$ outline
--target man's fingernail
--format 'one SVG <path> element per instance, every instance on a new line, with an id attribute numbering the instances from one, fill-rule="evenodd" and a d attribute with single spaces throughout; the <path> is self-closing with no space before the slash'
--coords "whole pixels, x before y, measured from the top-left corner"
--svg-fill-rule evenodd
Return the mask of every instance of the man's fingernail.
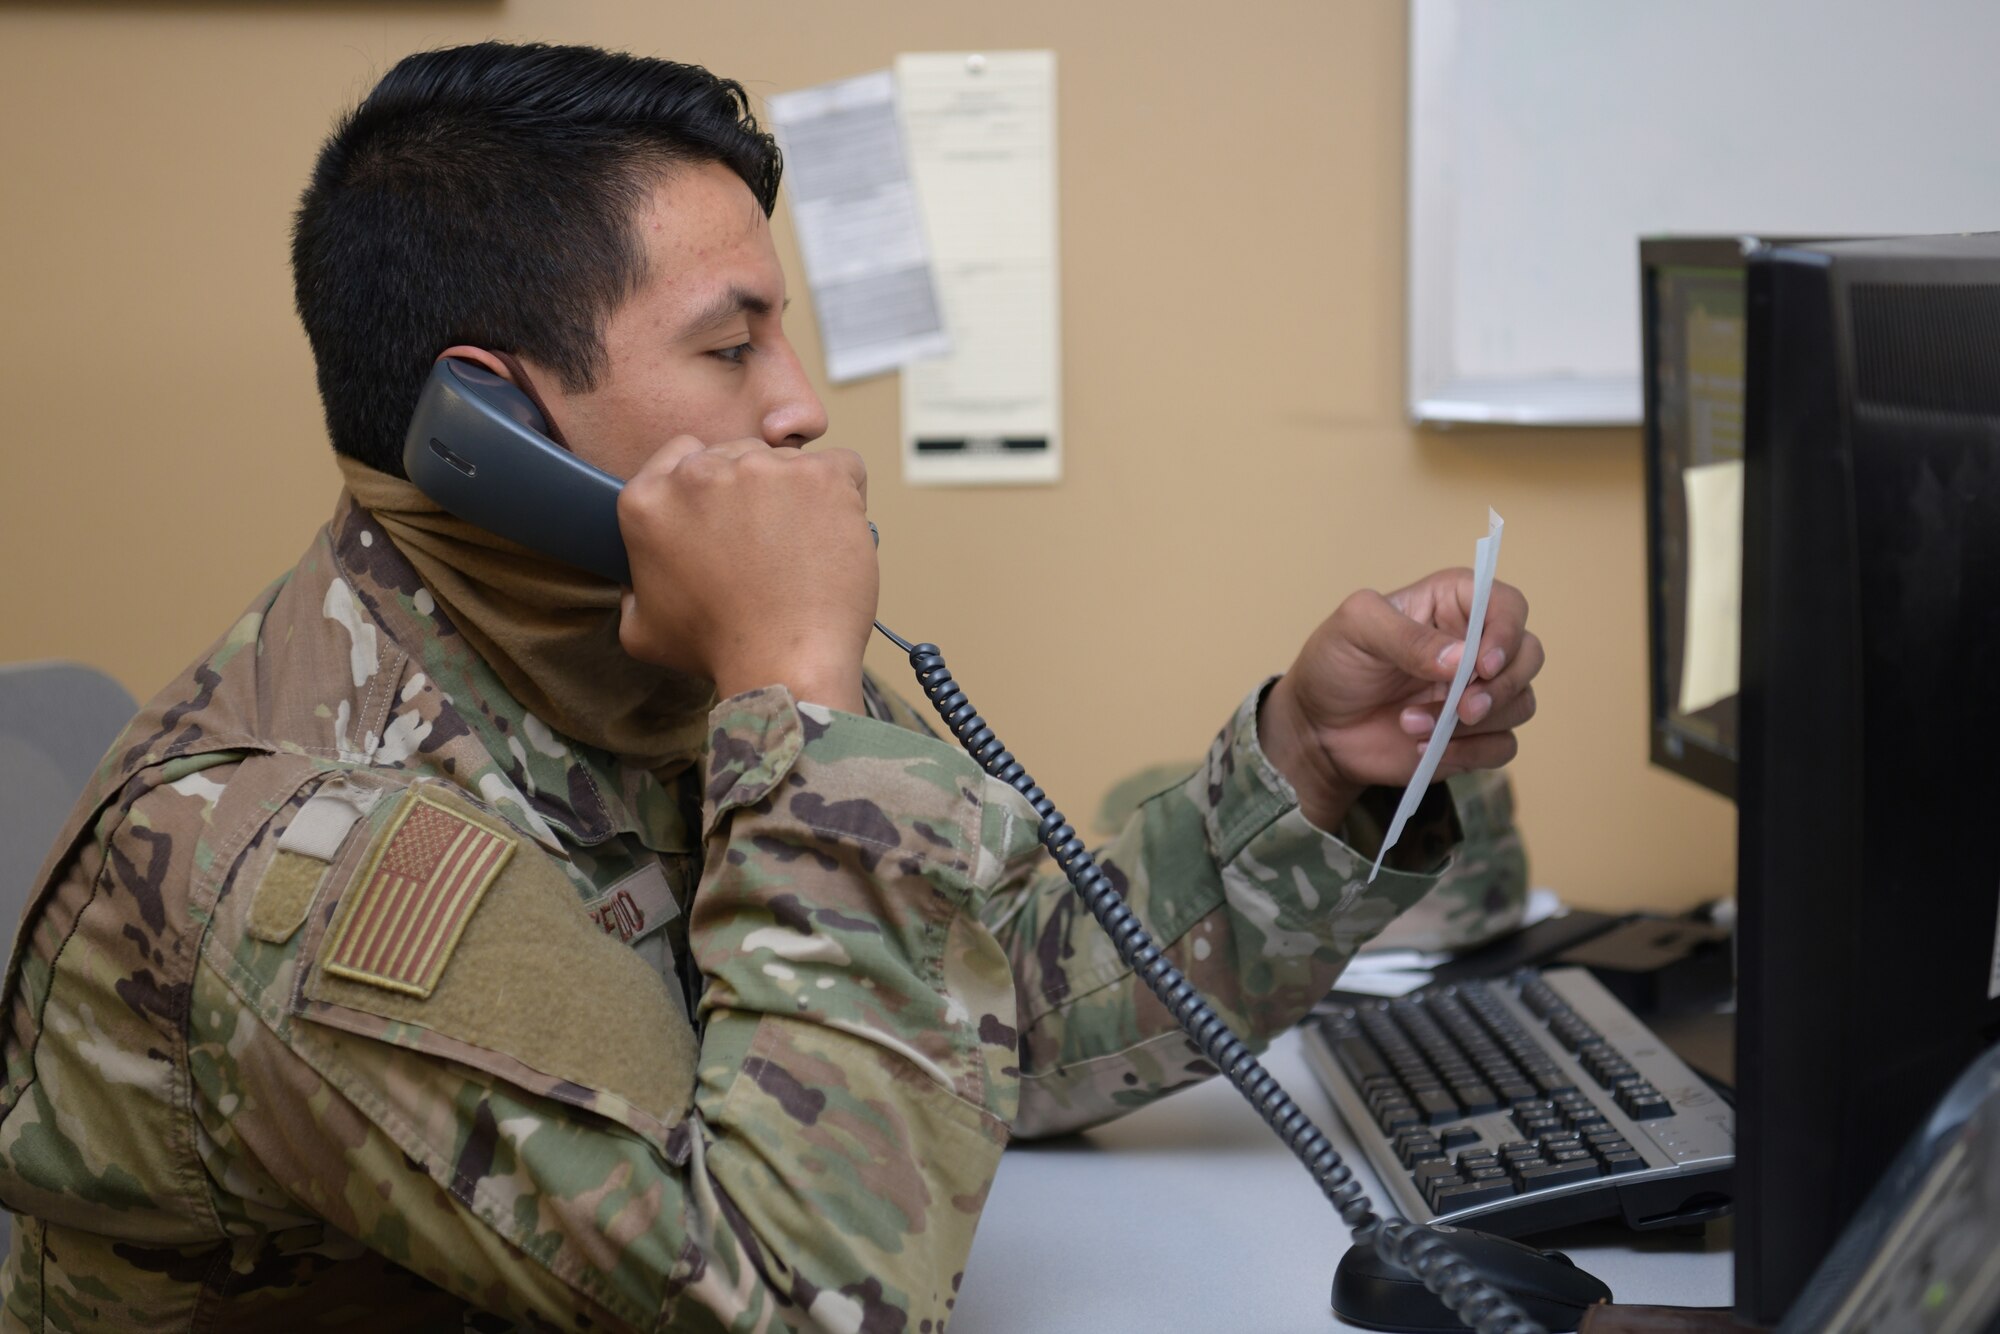
<path id="1" fill-rule="evenodd" d="M 1492 704 L 1491 696 L 1482 692 L 1474 692 L 1467 695 L 1464 700 L 1460 712 L 1462 719 L 1469 723 L 1477 723 L 1489 712 Z"/>
<path id="2" fill-rule="evenodd" d="M 1456 667 L 1462 657 L 1464 649 L 1464 641 L 1454 641 L 1443 649 L 1438 656 L 1437 661 L 1440 667 L 1451 668 Z"/>
<path id="3" fill-rule="evenodd" d="M 1496 647 L 1484 654 L 1480 660 L 1478 670 L 1482 676 L 1490 678 L 1498 674 L 1506 663 L 1506 654 L 1504 649 Z"/>
<path id="4" fill-rule="evenodd" d="M 1414 736 L 1425 736 L 1433 729 L 1434 721 L 1427 712 L 1417 709 L 1404 710 L 1400 716 L 1400 725 L 1404 731 Z"/>

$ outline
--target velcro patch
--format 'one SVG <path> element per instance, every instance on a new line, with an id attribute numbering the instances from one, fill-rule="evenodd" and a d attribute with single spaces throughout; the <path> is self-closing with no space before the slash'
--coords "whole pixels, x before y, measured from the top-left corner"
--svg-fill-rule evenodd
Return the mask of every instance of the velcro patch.
<path id="1" fill-rule="evenodd" d="M 326 973 L 421 998 L 430 997 L 475 908 L 514 850 L 512 842 L 430 799 L 419 789 L 413 790 L 347 896 L 343 921 L 323 958 Z"/>
<path id="2" fill-rule="evenodd" d="M 650 863 L 629 874 L 600 896 L 585 903 L 585 911 L 605 932 L 629 944 L 665 926 L 678 915 L 679 910 L 664 872 L 658 863 Z"/>
<path id="3" fill-rule="evenodd" d="M 320 881 L 327 869 L 326 864 L 305 855 L 280 849 L 258 884 L 251 906 L 247 928 L 253 938 L 272 944 L 284 945 L 305 921 Z"/>

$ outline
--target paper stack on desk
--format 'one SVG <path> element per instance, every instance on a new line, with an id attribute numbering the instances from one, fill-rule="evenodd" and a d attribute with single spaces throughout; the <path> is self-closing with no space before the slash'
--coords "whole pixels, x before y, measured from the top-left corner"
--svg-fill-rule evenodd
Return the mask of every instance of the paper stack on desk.
<path id="1" fill-rule="evenodd" d="M 1393 998 L 1409 994 L 1433 982 L 1433 970 L 1455 957 L 1451 951 L 1426 951 L 1395 947 L 1379 949 L 1365 949 L 1351 961 L 1334 988 L 1343 993 Z M 1530 890 L 1522 919 L 1513 930 L 1520 931 L 1568 911 L 1552 888 L 1537 887 Z M 1491 942 L 1479 942 L 1474 949 Z"/>

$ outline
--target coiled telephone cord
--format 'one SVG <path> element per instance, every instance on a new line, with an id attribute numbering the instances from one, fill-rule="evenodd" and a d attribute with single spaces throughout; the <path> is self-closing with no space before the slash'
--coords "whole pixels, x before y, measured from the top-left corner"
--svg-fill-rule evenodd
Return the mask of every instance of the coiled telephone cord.
<path id="1" fill-rule="evenodd" d="M 1040 839 L 1124 959 L 1171 1012 L 1208 1061 L 1231 1081 L 1312 1175 L 1358 1244 L 1372 1245 L 1383 1258 L 1410 1271 L 1469 1328 L 1481 1334 L 1545 1334 L 1498 1289 L 1482 1281 L 1437 1232 L 1401 1219 L 1378 1216 L 1334 1147 L 1148 935 L 1059 810 L 984 721 L 955 682 L 935 644 L 910 644 L 878 621 L 874 626 L 907 654 L 920 686 L 953 736 L 986 773 L 1019 791 L 1040 817 Z"/>

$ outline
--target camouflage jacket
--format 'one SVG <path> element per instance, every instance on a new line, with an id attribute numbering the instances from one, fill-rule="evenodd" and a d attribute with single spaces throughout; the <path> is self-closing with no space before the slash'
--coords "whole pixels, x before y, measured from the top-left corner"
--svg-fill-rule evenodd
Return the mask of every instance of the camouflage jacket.
<path id="1" fill-rule="evenodd" d="M 564 740 L 519 707 L 465 645 L 368 514 L 346 500 L 310 549 L 116 744 L 42 873 L 1 994 L 0 1199 L 16 1214 L 0 1327 L 44 1330 L 543 1329 L 941 1331 L 1008 1134 L 1085 1128 L 1210 1073 L 1075 902 L 1039 846 L 1026 805 L 877 688 L 865 718 L 798 703 L 776 686 L 718 703 L 703 761 L 672 785 Z M 1362 942 L 1439 880 L 1390 870 L 1365 888 L 1366 856 L 1309 826 L 1256 742 L 1254 695 L 1223 729 L 1200 770 L 1147 799 L 1101 856 L 1129 903 L 1233 1022 L 1260 1041 L 1298 1018 Z M 1464 828 L 1483 879 L 1523 874 L 1510 830 Z M 1446 802 L 1413 853 L 1435 859 L 1460 831 Z"/>

